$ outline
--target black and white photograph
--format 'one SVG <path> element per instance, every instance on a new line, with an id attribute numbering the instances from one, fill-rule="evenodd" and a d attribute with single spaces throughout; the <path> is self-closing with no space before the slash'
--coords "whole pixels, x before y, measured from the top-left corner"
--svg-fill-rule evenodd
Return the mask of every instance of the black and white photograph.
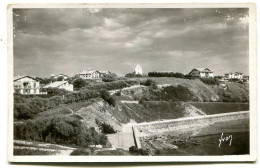
<path id="1" fill-rule="evenodd" d="M 162 5 L 103 5 L 97 6 L 85 5 L 79 6 L 55 6 L 47 5 L 25 6 L 14 5 L 9 7 L 9 59 L 9 161 L 41 161 L 41 158 L 52 158 L 45 161 L 79 161 L 88 162 L 102 160 L 110 162 L 105 156 L 111 156 L 127 161 L 154 161 L 158 158 L 169 161 L 175 161 L 180 156 L 182 160 L 192 156 L 192 161 L 201 160 L 209 161 L 209 157 L 216 156 L 218 161 L 227 160 L 252 161 L 256 159 L 256 75 L 255 64 L 256 60 L 255 41 L 251 42 L 255 37 L 254 27 L 255 12 L 252 4 L 232 5 L 198 5 L 194 6 Z M 67 160 L 60 160 L 61 156 L 66 156 Z M 121 162 L 116 159 L 112 162 Z M 18 158 L 29 158 L 24 160 Z"/>

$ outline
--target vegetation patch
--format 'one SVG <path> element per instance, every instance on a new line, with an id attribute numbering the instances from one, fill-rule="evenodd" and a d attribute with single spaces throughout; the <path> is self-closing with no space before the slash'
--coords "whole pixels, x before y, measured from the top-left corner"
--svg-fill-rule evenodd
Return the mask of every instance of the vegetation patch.
<path id="1" fill-rule="evenodd" d="M 208 85 L 219 85 L 219 83 L 220 83 L 218 79 L 212 78 L 200 78 L 200 80 L 204 83 Z"/>

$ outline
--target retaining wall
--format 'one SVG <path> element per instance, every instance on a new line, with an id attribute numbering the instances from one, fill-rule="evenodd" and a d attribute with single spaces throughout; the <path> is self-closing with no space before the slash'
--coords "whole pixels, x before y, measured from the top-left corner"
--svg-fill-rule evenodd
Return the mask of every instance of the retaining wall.
<path id="1" fill-rule="evenodd" d="M 133 128 L 134 136 L 136 144 L 138 148 L 141 148 L 141 144 L 139 138 L 141 137 L 150 136 L 168 133 L 183 129 L 184 130 L 193 129 L 205 126 L 205 125 L 212 124 L 216 122 L 222 122 L 235 120 L 244 119 L 249 119 L 249 111 L 242 111 L 238 112 L 235 112 L 210 115 L 205 115 L 201 116 L 191 117 L 176 119 L 171 120 L 157 121 L 146 123 L 142 123 L 134 125 Z"/>

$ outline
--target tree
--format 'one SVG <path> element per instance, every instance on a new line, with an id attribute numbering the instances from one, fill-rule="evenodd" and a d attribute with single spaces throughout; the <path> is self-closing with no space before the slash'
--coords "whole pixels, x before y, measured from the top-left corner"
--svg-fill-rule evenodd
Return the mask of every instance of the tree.
<path id="1" fill-rule="evenodd" d="M 64 77 L 63 76 L 59 76 L 57 79 L 57 81 L 63 81 L 64 79 Z"/>
<path id="2" fill-rule="evenodd" d="M 45 85 L 50 83 L 52 81 L 48 78 L 43 78 L 45 79 L 40 80 L 40 83 Z"/>
<path id="3" fill-rule="evenodd" d="M 103 82 L 111 82 L 116 80 L 116 75 L 114 74 L 107 74 L 103 76 L 102 79 Z"/>
<path id="4" fill-rule="evenodd" d="M 100 93 L 101 97 L 107 102 L 108 102 L 109 105 L 115 106 L 116 104 L 116 100 L 111 96 L 107 90 L 103 89 L 100 91 Z"/>
<path id="5" fill-rule="evenodd" d="M 86 86 L 87 83 L 86 82 L 84 79 L 79 78 L 77 79 L 73 82 L 74 87 L 76 90 Z"/>

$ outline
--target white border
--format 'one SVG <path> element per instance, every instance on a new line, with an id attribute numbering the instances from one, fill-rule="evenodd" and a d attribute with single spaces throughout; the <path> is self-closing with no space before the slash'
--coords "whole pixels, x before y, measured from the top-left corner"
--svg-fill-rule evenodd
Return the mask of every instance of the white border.
<path id="1" fill-rule="evenodd" d="M 256 61 L 256 6 L 252 3 L 237 4 L 233 3 L 225 4 L 199 3 L 187 4 L 178 3 L 174 4 L 55 4 L 19 4 L 9 5 L 7 14 L 8 18 L 8 92 L 8 109 L 9 113 L 8 118 L 8 160 L 11 162 L 173 162 L 219 162 L 234 161 L 238 162 L 251 161 L 255 161 L 257 157 L 257 94 Z M 13 44 L 12 37 L 13 37 L 12 14 L 12 8 L 85 8 L 83 7 L 94 8 L 164 8 L 220 8 L 243 7 L 248 7 L 249 9 L 249 44 L 249 61 L 250 69 L 249 73 L 250 77 L 250 155 L 216 156 L 13 156 L 13 96 L 12 92 L 13 80 L 13 52 L 12 48 Z"/>

